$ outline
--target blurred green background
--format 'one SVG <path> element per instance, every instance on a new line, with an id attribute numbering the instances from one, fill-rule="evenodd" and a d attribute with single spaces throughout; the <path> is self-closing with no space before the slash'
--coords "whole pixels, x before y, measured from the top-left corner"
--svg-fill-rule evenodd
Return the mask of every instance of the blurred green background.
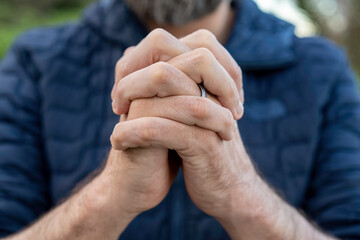
<path id="1" fill-rule="evenodd" d="M 316 34 L 320 34 L 330 38 L 346 49 L 355 70 L 360 74 L 360 0 L 255 0 L 263 10 L 270 12 L 295 24 L 297 28 L 297 34 L 301 36 L 307 36 Z M 28 29 L 39 26 L 59 24 L 64 22 L 73 21 L 79 18 L 84 7 L 94 1 L 88 0 L 0 0 L 0 58 L 4 56 L 7 49 L 18 35 L 22 32 Z"/>
<path id="2" fill-rule="evenodd" d="M 7 49 L 19 34 L 28 29 L 40 26 L 60 24 L 64 22 L 73 21 L 79 18 L 83 9 L 92 0 L 31 0 L 33 1 L 25 0 L 0 0 L 0 58 L 3 57 Z"/>

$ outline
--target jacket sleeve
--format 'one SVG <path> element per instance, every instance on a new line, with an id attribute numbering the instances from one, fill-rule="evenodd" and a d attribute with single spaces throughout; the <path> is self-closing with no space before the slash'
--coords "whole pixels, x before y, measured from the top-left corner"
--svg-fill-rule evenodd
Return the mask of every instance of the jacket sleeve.
<path id="1" fill-rule="evenodd" d="M 360 100 L 354 76 L 345 58 L 336 67 L 338 68 L 337 73 L 331 87 L 330 94 L 323 110 L 323 118 L 321 130 L 319 136 L 319 142 L 312 178 L 309 185 L 310 187 L 305 204 L 305 210 L 310 217 L 317 222 L 324 231 L 342 239 L 360 239 Z"/>
<path id="2" fill-rule="evenodd" d="M 0 64 L 0 238 L 18 231 L 36 219 L 43 213 L 49 209 L 48 184 L 47 168 L 44 159 L 42 140 L 40 111 L 41 107 L 41 99 L 36 78 L 40 78 L 32 58 L 32 53 L 19 45 L 16 42 L 7 55 Z"/>

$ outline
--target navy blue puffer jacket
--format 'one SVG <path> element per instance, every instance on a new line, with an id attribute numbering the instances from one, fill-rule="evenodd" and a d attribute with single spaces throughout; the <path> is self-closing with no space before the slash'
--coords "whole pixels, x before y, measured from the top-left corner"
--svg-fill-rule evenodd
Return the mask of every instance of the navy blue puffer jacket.
<path id="1" fill-rule="evenodd" d="M 147 31 L 120 0 L 114 1 L 109 0 L 97 3 L 88 8 L 83 19 L 79 22 L 63 26 L 33 30 L 19 37 L 0 65 L 0 236 L 11 234 L 26 226 L 70 194 L 75 185 L 103 163 L 110 148 L 109 136 L 118 119 L 111 111 L 110 93 L 114 79 L 114 66 L 126 48 L 137 43 L 147 35 Z M 233 5 L 237 12 L 236 23 L 226 47 L 243 70 L 246 101 L 244 118 L 239 121 L 239 130 L 250 156 L 260 172 L 288 203 L 302 210 L 325 231 L 345 239 L 360 239 L 360 100 L 351 70 L 343 53 L 331 43 L 321 38 L 309 38 L 301 39 L 295 36 L 293 26 L 259 10 L 251 0 L 236 0 Z M 136 218 L 122 235 L 120 239 L 227 239 L 227 234 L 216 221 L 199 210 L 190 200 L 185 189 L 182 174 L 179 174 L 167 197 L 160 205 Z"/>

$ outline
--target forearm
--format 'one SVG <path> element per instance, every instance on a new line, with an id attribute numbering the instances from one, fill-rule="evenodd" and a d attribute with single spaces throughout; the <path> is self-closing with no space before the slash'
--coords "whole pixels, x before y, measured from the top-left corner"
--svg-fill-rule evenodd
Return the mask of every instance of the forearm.
<path id="1" fill-rule="evenodd" d="M 256 191 L 247 192 L 252 195 L 247 203 L 248 208 L 241 210 L 233 210 L 233 216 L 220 221 L 231 237 L 233 239 L 290 239 L 294 240 L 309 239 L 318 239 L 320 240 L 335 239 L 335 238 L 328 236 L 319 230 L 295 209 L 282 200 L 260 177 L 256 177 L 257 179 L 254 184 L 253 188 L 256 188 Z M 231 204 L 234 209 L 237 205 L 236 196 Z"/>
<path id="2" fill-rule="evenodd" d="M 8 238 L 9 240 L 22 239 L 112 239 L 116 239 L 124 230 L 129 223 L 135 216 L 125 211 L 126 209 L 124 197 L 113 190 L 114 183 L 112 177 L 104 174 L 100 174 L 81 190 L 59 206 L 47 214 L 35 223 L 23 231 Z"/>

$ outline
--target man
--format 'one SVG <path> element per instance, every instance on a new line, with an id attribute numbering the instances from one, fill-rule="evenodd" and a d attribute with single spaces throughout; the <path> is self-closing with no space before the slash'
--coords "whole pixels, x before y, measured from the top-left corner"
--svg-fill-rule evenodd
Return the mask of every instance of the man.
<path id="1" fill-rule="evenodd" d="M 360 233 L 360 102 L 351 71 L 343 54 L 327 41 L 317 38 L 299 39 L 294 35 L 292 26 L 260 11 L 251 0 L 223 1 L 190 0 L 186 1 L 149 0 L 127 1 L 101 1 L 90 7 L 81 23 L 32 31 L 19 38 L 0 66 L 0 234 L 8 239 L 118 239 L 185 239 L 336 239 L 359 239 Z M 73 190 L 89 173 L 95 173 L 90 179 Z M 99 169 L 106 158 L 105 167 Z"/>

